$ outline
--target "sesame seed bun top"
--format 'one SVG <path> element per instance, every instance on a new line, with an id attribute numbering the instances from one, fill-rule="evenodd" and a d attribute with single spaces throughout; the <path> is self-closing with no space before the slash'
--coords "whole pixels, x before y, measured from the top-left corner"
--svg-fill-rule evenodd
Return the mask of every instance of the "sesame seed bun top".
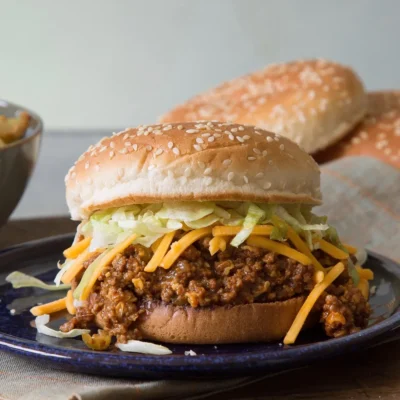
<path id="1" fill-rule="evenodd" d="M 196 96 L 185 103 L 175 108 L 160 118 L 160 122 L 193 121 L 206 118 L 255 125 L 285 136 L 299 144 L 307 153 L 313 153 L 335 142 L 351 130 L 365 115 L 367 108 L 367 100 L 362 82 L 351 68 L 325 60 L 306 60 L 281 64 L 271 65 L 262 70 L 227 82 L 205 93 Z"/>
<path id="2" fill-rule="evenodd" d="M 89 148 L 78 160 L 66 175 L 66 197 L 72 218 L 76 220 L 85 219 L 93 212 L 97 210 L 137 203 L 155 203 L 167 201 L 210 200 L 271 202 L 320 204 L 320 171 L 314 160 L 297 145 L 286 138 L 258 128 L 236 124 L 205 121 L 201 122 L 162 124 L 127 129 L 111 137 L 104 138 L 96 145 Z"/>
<path id="3" fill-rule="evenodd" d="M 381 160 L 400 169 L 400 91 L 395 91 L 391 92 L 385 91 L 383 92 L 374 92 L 369 95 L 369 116 L 360 124 L 355 128 L 351 134 L 345 137 L 342 141 L 320 153 L 315 155 L 316 160 L 320 163 L 327 162 L 341 157 L 350 156 L 357 156 L 361 155 L 373 157 Z"/>

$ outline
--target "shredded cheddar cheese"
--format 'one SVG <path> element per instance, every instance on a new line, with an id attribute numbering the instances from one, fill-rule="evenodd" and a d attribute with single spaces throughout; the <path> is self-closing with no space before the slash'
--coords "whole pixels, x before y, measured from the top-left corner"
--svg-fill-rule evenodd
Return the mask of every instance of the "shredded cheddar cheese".
<path id="1" fill-rule="evenodd" d="M 319 270 L 314 273 L 314 281 L 316 284 L 322 282 L 325 276 L 324 272 Z"/>
<path id="2" fill-rule="evenodd" d="M 360 266 L 361 265 L 356 265 L 357 272 L 359 273 L 360 278 L 368 280 L 373 280 L 374 278 L 374 274 L 372 270 L 370 269 L 365 269 Z"/>
<path id="3" fill-rule="evenodd" d="M 310 259 L 313 266 L 318 270 L 324 272 L 325 270 L 323 266 L 321 264 L 314 256 L 307 245 L 294 230 L 293 228 L 289 227 L 288 230 L 288 236 L 289 240 L 293 243 L 297 250 L 304 254 Z"/>
<path id="4" fill-rule="evenodd" d="M 227 226 L 217 226 L 213 228 L 212 232 L 213 236 L 233 236 L 240 232 L 243 228 L 244 227 L 238 226 L 231 226 L 233 227 Z M 269 236 L 272 232 L 274 227 L 270 225 L 257 225 L 252 229 L 252 234 L 257 235 L 264 235 Z"/>
<path id="5" fill-rule="evenodd" d="M 45 314 L 49 314 L 63 310 L 66 308 L 66 298 L 64 298 L 45 304 L 36 306 L 30 309 L 30 312 L 35 316 L 40 316 Z"/>
<path id="6" fill-rule="evenodd" d="M 180 239 L 172 244 L 171 248 L 165 256 L 162 261 L 160 265 L 162 267 L 165 269 L 169 269 L 183 252 L 193 243 L 198 240 L 212 233 L 212 229 L 213 228 L 209 227 L 193 230 L 189 232 Z"/>
<path id="7" fill-rule="evenodd" d="M 154 272 L 158 266 L 159 266 L 168 250 L 174 237 L 175 233 L 175 231 L 173 231 L 163 236 L 163 237 L 152 257 L 151 259 L 146 266 L 144 270 L 146 272 Z"/>
<path id="8" fill-rule="evenodd" d="M 220 240 L 219 242 L 220 237 L 215 236 L 210 240 L 209 247 L 210 254 L 213 255 L 216 253 L 220 250 Z"/>
<path id="9" fill-rule="evenodd" d="M 80 300 L 83 301 L 87 300 L 92 289 L 99 277 L 104 267 L 108 265 L 114 259 L 116 255 L 122 252 L 137 238 L 137 234 L 132 234 L 126 239 L 122 242 L 118 244 L 113 248 L 106 252 L 101 255 L 102 259 L 90 278 L 88 284 L 84 288 L 81 293 Z"/>
<path id="10" fill-rule="evenodd" d="M 71 283 L 72 279 L 82 270 L 83 266 L 83 264 L 90 254 L 88 249 L 86 249 L 77 257 L 73 264 L 64 274 L 61 279 L 63 283 L 67 284 Z"/>
<path id="11" fill-rule="evenodd" d="M 85 250 L 89 247 L 91 240 L 90 236 L 76 243 L 64 251 L 63 254 L 66 259 L 74 259 L 77 257 Z"/>
<path id="12" fill-rule="evenodd" d="M 347 244 L 343 244 L 343 245 L 349 253 L 351 255 L 352 255 L 356 254 L 358 250 L 357 249 L 357 248 Z"/>
<path id="13" fill-rule="evenodd" d="M 361 277 L 357 286 L 358 288 L 361 292 L 365 299 L 368 300 L 369 296 L 369 283 L 367 279 L 362 278 Z"/>
<path id="14" fill-rule="evenodd" d="M 321 250 L 329 255 L 334 258 L 340 260 L 345 260 L 349 258 L 349 254 L 330 243 L 323 239 L 318 239 L 317 241 L 319 244 Z"/>
<path id="15" fill-rule="evenodd" d="M 69 314 L 74 315 L 76 314 L 76 309 L 73 303 L 74 301 L 72 290 L 70 290 L 67 292 L 66 301 L 66 307 Z"/>
<path id="16" fill-rule="evenodd" d="M 317 284 L 310 293 L 296 316 L 295 319 L 285 337 L 283 341 L 284 344 L 293 344 L 297 338 L 297 337 L 314 305 L 320 296 L 323 292 L 344 270 L 344 264 L 341 262 L 339 262 L 330 270 L 324 278 L 323 281 Z"/>
<path id="17" fill-rule="evenodd" d="M 308 265 L 312 263 L 310 258 L 298 251 L 287 246 L 281 244 L 272 240 L 259 236 L 251 235 L 246 241 L 248 245 L 263 248 L 268 250 L 285 256 L 293 259 L 299 262 L 304 265 Z"/>
<path id="18" fill-rule="evenodd" d="M 151 246 L 152 251 L 155 252 L 156 252 L 157 249 L 163 239 L 164 236 L 161 237 L 154 242 Z"/>

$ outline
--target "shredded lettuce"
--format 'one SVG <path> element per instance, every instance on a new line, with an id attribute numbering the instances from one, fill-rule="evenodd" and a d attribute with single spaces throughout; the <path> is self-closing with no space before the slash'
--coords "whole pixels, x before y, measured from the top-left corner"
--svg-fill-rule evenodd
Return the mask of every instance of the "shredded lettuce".
<path id="1" fill-rule="evenodd" d="M 353 281 L 355 287 L 356 286 L 357 286 L 360 280 L 360 278 L 359 274 L 352 261 L 351 258 L 348 258 L 347 261 L 349 275 L 350 275 Z"/>
<path id="2" fill-rule="evenodd" d="M 116 345 L 121 351 L 128 352 L 132 352 L 145 354 L 160 355 L 165 355 L 170 354 L 173 352 L 164 346 L 152 343 L 135 340 L 130 340 L 126 343 L 117 343 Z"/>
<path id="3" fill-rule="evenodd" d="M 286 224 L 274 225 L 271 239 L 282 241 L 287 239 L 287 226 L 292 227 L 307 243 L 310 249 L 314 249 L 313 239 L 325 237 L 334 244 L 343 249 L 336 232 L 328 225 L 326 216 L 319 217 L 312 213 L 312 207 L 307 205 L 275 204 L 240 202 L 203 202 L 189 201 L 168 203 L 134 205 L 95 212 L 87 223 L 82 226 L 81 232 L 92 237 L 90 252 L 100 248 L 107 248 L 120 242 L 133 233 L 137 233 L 139 238 L 134 242 L 149 247 L 161 236 L 172 231 L 186 228 L 197 229 L 218 224 L 229 226 L 242 226 L 243 228 L 235 237 L 231 243 L 234 246 L 238 246 L 245 241 L 256 224 L 271 224 L 274 216 L 279 218 Z"/>
<path id="4" fill-rule="evenodd" d="M 54 280 L 54 282 L 58 288 L 61 284 L 61 281 L 62 277 L 74 263 L 74 260 L 67 260 L 64 264 L 60 265 L 59 264 L 60 270 L 57 274 Z"/>
<path id="5" fill-rule="evenodd" d="M 7 282 L 11 283 L 14 289 L 22 288 L 27 287 L 35 287 L 43 289 L 53 291 L 70 289 L 70 285 L 53 285 L 47 284 L 37 278 L 28 275 L 18 271 L 14 271 L 8 275 L 5 279 Z"/>
<path id="6" fill-rule="evenodd" d="M 187 202 L 164 203 L 162 209 L 156 213 L 157 218 L 170 219 L 175 219 L 187 222 L 198 220 L 214 212 L 215 204 L 208 202 L 195 202 L 189 201 Z"/>
<path id="7" fill-rule="evenodd" d="M 248 211 L 243 223 L 243 227 L 239 233 L 234 237 L 230 244 L 235 247 L 237 247 L 245 241 L 250 235 L 255 225 L 261 220 L 265 217 L 265 212 L 260 208 L 252 203 L 248 203 Z"/>
<path id="8" fill-rule="evenodd" d="M 47 314 L 45 314 L 40 316 L 36 317 L 35 322 L 36 328 L 39 333 L 49 336 L 62 339 L 67 338 L 73 338 L 79 336 L 86 333 L 90 333 L 90 329 L 74 329 L 68 332 L 63 332 L 52 329 L 45 325 L 50 321 L 50 316 Z"/>
<path id="9" fill-rule="evenodd" d="M 107 250 L 97 257 L 90 265 L 86 270 L 83 275 L 79 284 L 74 291 L 73 294 L 74 299 L 79 300 L 82 293 L 82 292 L 89 282 L 90 279 L 97 267 L 101 261 L 111 250 L 112 249 L 107 249 Z"/>
<path id="10" fill-rule="evenodd" d="M 276 216 L 272 216 L 271 219 L 274 226 L 274 227 L 270 236 L 271 239 L 274 240 L 282 241 L 286 240 L 287 237 L 288 225 L 285 221 Z"/>

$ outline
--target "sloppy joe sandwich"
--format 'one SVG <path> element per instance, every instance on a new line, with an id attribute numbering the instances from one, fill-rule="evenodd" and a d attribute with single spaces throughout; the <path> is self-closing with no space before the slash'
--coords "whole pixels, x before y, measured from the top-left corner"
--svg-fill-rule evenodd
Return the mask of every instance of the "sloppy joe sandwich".
<path id="1" fill-rule="evenodd" d="M 313 207 L 321 203 L 319 168 L 312 158 L 289 139 L 255 127 L 222 122 L 202 122 L 159 124 L 129 129 L 102 140 L 82 155 L 66 176 L 66 198 L 73 219 L 81 221 L 74 242 L 64 253 L 66 260 L 61 264 L 55 283 L 70 285 L 67 296 L 55 302 L 34 307 L 30 312 L 39 317 L 66 308 L 70 317 L 60 328 L 60 334 L 82 334 L 89 347 L 100 350 L 116 344 L 120 349 L 129 351 L 129 345 L 142 340 L 168 343 L 213 344 L 284 340 L 284 344 L 293 344 L 302 328 L 318 325 L 331 338 L 354 333 L 367 326 L 370 310 L 368 302 L 368 281 L 373 273 L 357 265 L 354 248 L 341 242 L 334 228 L 329 225 L 326 217 L 313 214 Z"/>

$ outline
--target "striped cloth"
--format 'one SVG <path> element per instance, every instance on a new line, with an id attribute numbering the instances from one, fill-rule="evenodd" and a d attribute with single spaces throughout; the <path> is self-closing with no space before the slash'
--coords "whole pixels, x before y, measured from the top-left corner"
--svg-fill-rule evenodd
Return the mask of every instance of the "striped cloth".
<path id="1" fill-rule="evenodd" d="M 376 160 L 362 157 L 344 159 L 331 163 L 323 168 L 322 184 L 324 196 L 324 205 L 319 208 L 318 213 L 329 215 L 329 222 L 337 227 L 342 237 L 349 243 L 368 248 L 396 260 L 400 260 L 400 172 Z M 261 378 L 241 378 L 225 380 L 199 381 L 184 380 L 180 381 L 138 381 L 98 377 L 54 370 L 50 365 L 2 352 L 0 352 L 0 398 L 10 400 L 91 400 L 166 399 L 197 399 L 207 397 L 225 390 L 253 383 Z"/>

